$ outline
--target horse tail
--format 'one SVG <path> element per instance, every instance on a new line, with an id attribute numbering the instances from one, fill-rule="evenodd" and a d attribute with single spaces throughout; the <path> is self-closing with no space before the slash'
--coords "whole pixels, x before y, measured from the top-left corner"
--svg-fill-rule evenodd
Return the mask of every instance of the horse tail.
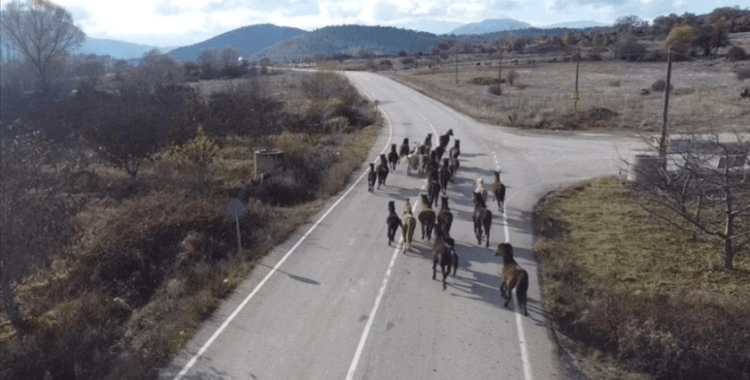
<path id="1" fill-rule="evenodd" d="M 519 276 L 517 288 L 516 292 L 518 304 L 524 315 L 528 315 L 526 306 L 527 302 L 527 292 L 529 284 L 529 276 L 526 270 L 520 269 L 519 272 Z"/>
<path id="2" fill-rule="evenodd" d="M 455 279 L 458 266 L 458 256 L 455 250 L 456 249 L 451 249 L 453 265 L 453 276 Z"/>

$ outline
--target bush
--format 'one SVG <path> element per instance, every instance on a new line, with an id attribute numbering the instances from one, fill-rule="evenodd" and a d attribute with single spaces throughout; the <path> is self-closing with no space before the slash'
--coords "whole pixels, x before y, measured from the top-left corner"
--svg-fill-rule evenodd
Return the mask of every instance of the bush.
<path id="1" fill-rule="evenodd" d="M 750 68 L 739 68 L 735 73 L 738 80 L 744 80 L 750 78 Z"/>
<path id="2" fill-rule="evenodd" d="M 666 88 L 666 84 L 665 80 L 660 79 L 656 81 L 651 85 L 651 89 L 656 92 L 664 92 Z M 672 87 L 671 83 L 669 88 L 670 92 L 673 90 L 673 85 Z"/>
<path id="3" fill-rule="evenodd" d="M 589 53 L 588 56 L 589 60 L 594 61 L 602 61 L 603 59 L 600 53 Z"/>
<path id="4" fill-rule="evenodd" d="M 513 86 L 519 75 L 518 75 L 517 71 L 513 70 L 509 70 L 509 71 L 507 74 L 507 83 L 512 86 Z"/>
<path id="5" fill-rule="evenodd" d="M 659 50 L 648 50 L 643 56 L 642 61 L 651 62 L 661 61 L 663 60 L 663 56 L 661 51 Z"/>
<path id="6" fill-rule="evenodd" d="M 618 46 L 612 49 L 612 58 L 620 60 L 635 61 L 642 60 L 647 51 L 645 48 L 637 43 L 635 38 L 626 38 L 618 44 Z"/>
<path id="7" fill-rule="evenodd" d="M 404 57 L 400 59 L 400 62 L 405 65 L 411 64 L 415 62 L 413 58 L 409 57 Z"/>
<path id="8" fill-rule="evenodd" d="M 491 94 L 499 96 L 502 95 L 502 89 L 500 85 L 501 84 L 493 84 L 488 87 L 488 92 Z"/>
<path id="9" fill-rule="evenodd" d="M 731 61 L 743 60 L 747 59 L 747 55 L 744 49 L 735 45 L 728 50 L 727 54 L 727 58 Z"/>

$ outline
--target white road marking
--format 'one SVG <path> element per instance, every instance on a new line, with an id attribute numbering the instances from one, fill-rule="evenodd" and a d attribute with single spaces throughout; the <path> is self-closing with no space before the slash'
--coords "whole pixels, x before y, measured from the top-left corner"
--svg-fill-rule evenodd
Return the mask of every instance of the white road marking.
<path id="1" fill-rule="evenodd" d="M 174 378 L 174 380 L 180 380 L 194 366 L 197 361 L 206 351 L 236 317 L 253 297 L 254 297 L 270 278 L 289 257 L 306 239 L 315 229 L 333 210 L 359 183 L 369 171 L 365 170 L 354 183 L 315 223 L 302 237 L 281 259 L 253 290 L 222 324 Z M 382 108 L 377 106 L 386 117 L 389 128 L 389 136 L 388 141 L 381 152 L 382 154 L 389 147 L 393 132 L 392 123 L 386 114 L 382 112 Z M 363 91 L 366 95 L 372 99 L 370 95 Z"/>
<path id="2" fill-rule="evenodd" d="M 366 324 L 353 359 L 350 365 L 347 375 L 346 380 L 352 380 L 356 371 L 363 350 L 380 304 L 389 280 L 397 257 L 400 251 L 399 247 L 402 243 L 406 244 L 401 236 L 395 249 L 391 260 L 383 280 L 374 304 L 371 310 Z"/>
<path id="3" fill-rule="evenodd" d="M 521 357 L 525 380 L 533 380 L 533 376 L 527 348 L 523 326 L 523 321 L 520 313 L 516 312 L 515 317 L 519 342 L 521 353 Z M 507 198 L 507 202 L 503 202 L 503 218 L 504 230 L 506 238 L 506 242 L 510 244 L 510 234 L 509 225 L 507 219 L 507 211 L 506 204 L 513 196 Z M 497 157 L 497 153 L 493 152 L 494 158 L 495 156 L 496 167 L 499 172 L 500 168 Z"/>

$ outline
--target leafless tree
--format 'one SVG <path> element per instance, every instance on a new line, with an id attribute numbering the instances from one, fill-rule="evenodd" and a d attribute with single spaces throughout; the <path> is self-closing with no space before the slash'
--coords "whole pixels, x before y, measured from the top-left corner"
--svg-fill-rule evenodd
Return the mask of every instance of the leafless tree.
<path id="1" fill-rule="evenodd" d="M 209 48 L 201 51 L 196 59 L 196 63 L 200 66 L 202 73 L 203 79 L 211 79 L 215 77 L 219 67 L 219 59 L 220 59 L 218 51 L 215 49 Z"/>
<path id="2" fill-rule="evenodd" d="M 686 138 L 676 141 L 674 151 L 666 155 L 666 161 L 646 169 L 636 168 L 640 175 L 644 176 L 653 196 L 641 206 L 650 213 L 669 223 L 694 235 L 703 234 L 723 242 L 723 265 L 725 270 L 733 270 L 733 258 L 744 249 L 750 241 L 750 183 L 748 153 L 750 149 L 750 141 L 746 135 L 735 134 L 731 142 L 715 134 L 701 135 L 691 133 Z"/>
<path id="3" fill-rule="evenodd" d="M 67 51 L 84 43 L 85 35 L 79 28 L 74 25 L 71 14 L 61 7 L 46 0 L 15 0 L 7 4 L 2 14 L 2 20 L 0 27 L 4 39 L 14 45 L 20 57 L 32 67 L 38 78 L 41 88 L 47 88 L 50 84 L 51 72 L 56 64 L 65 57 Z"/>

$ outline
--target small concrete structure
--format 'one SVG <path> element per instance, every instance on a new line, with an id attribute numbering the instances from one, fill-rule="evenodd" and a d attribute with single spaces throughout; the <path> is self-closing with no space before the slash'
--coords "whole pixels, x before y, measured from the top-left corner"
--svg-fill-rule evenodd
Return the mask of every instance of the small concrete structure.
<path id="1" fill-rule="evenodd" d="M 659 182 L 660 172 L 664 170 L 664 159 L 657 154 L 643 151 L 644 152 L 636 152 L 630 162 L 627 178 L 629 182 L 635 182 L 640 186 L 646 187 Z"/>
<path id="2" fill-rule="evenodd" d="M 255 178 L 264 173 L 273 173 L 284 169 L 285 165 L 284 155 L 283 151 L 270 150 L 254 151 L 254 176 Z"/>

